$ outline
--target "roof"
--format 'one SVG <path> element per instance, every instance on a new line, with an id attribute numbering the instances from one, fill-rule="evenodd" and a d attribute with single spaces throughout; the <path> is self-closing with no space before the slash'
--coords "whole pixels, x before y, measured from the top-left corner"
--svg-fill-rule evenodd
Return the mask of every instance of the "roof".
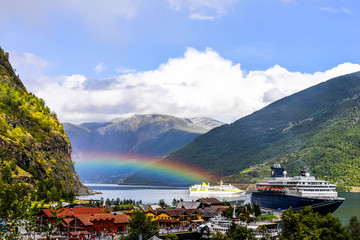
<path id="1" fill-rule="evenodd" d="M 179 208 L 175 209 L 165 209 L 151 210 L 147 211 L 150 212 L 157 216 L 158 215 L 162 214 L 162 213 L 166 214 L 171 217 L 178 217 L 182 215 L 190 215 L 195 213 L 200 214 L 201 214 L 201 210 L 197 209 L 188 209 Z"/>
<path id="2" fill-rule="evenodd" d="M 182 201 L 178 203 L 176 207 L 177 208 L 192 209 L 199 208 L 201 206 L 201 202 L 186 201 Z"/>
<path id="3" fill-rule="evenodd" d="M 110 221 L 116 218 L 115 217 L 113 214 L 109 213 L 102 213 L 100 214 L 95 214 L 90 216 L 90 221 L 97 221 L 104 220 L 102 221 L 108 220 Z"/>
<path id="4" fill-rule="evenodd" d="M 141 204 L 140 203 L 139 208 L 146 212 L 147 211 L 149 210 L 150 205 L 146 204 Z M 136 208 L 135 206 L 134 208 Z"/>
<path id="5" fill-rule="evenodd" d="M 93 224 L 91 221 L 91 215 L 81 215 L 83 216 L 78 216 L 77 219 L 85 226 L 92 226 Z"/>
<path id="6" fill-rule="evenodd" d="M 202 212 L 202 218 L 211 218 L 217 215 L 217 209 L 215 208 L 207 207 L 203 209 Z"/>
<path id="7" fill-rule="evenodd" d="M 155 210 L 160 209 L 162 209 L 162 207 L 156 204 L 148 205 L 150 204 L 142 204 L 138 206 L 142 209 L 142 210 L 146 212 L 147 211 L 149 211 L 149 209 Z"/>
<path id="8" fill-rule="evenodd" d="M 106 220 L 110 221 L 114 221 L 115 224 L 126 224 L 129 222 L 130 218 L 130 217 L 124 214 L 120 214 L 114 215 L 110 213 L 102 213 L 100 214 L 88 214 L 80 215 L 76 216 L 76 219 L 81 222 L 84 226 L 90 226 L 94 225 L 93 221 L 106 221 Z M 64 217 L 63 222 L 65 226 L 71 222 L 74 221 L 75 218 L 65 218 Z"/>
<path id="9" fill-rule="evenodd" d="M 221 203 L 222 202 L 215 198 L 201 198 L 195 201 L 200 202 L 207 205 L 220 205 Z"/>
<path id="10" fill-rule="evenodd" d="M 185 209 L 185 211 L 188 215 L 195 214 L 200 214 L 203 212 L 199 209 L 195 209 L 197 208 L 193 209 Z"/>
<path id="11" fill-rule="evenodd" d="M 127 224 L 129 222 L 130 218 L 131 217 L 125 214 L 118 214 L 114 216 L 115 218 L 114 223 L 116 224 L 125 223 Z"/>
<path id="12" fill-rule="evenodd" d="M 156 209 L 162 209 L 162 207 L 158 205 L 154 204 L 155 205 L 150 205 L 151 209 L 155 210 Z"/>
<path id="13" fill-rule="evenodd" d="M 164 212 L 170 216 L 173 217 L 177 217 L 183 215 L 185 213 L 187 214 L 184 209 L 165 209 L 161 211 Z"/>
<path id="14" fill-rule="evenodd" d="M 161 238 L 159 238 L 156 236 L 153 236 L 147 240 L 161 240 Z"/>
<path id="15" fill-rule="evenodd" d="M 147 212 L 151 212 L 155 215 L 159 215 L 163 213 L 166 214 L 171 217 L 176 217 L 182 215 L 183 213 L 188 214 L 185 211 L 185 209 L 160 209 L 156 210 L 151 210 Z"/>
<path id="16" fill-rule="evenodd" d="M 70 224 L 74 219 L 75 218 L 65 218 L 62 220 L 66 223 L 64 224 Z"/>
<path id="17" fill-rule="evenodd" d="M 221 212 L 225 212 L 229 207 L 230 206 L 217 205 L 213 205 L 209 207 L 212 208 L 216 209 L 217 214 L 218 213 Z"/>
<path id="18" fill-rule="evenodd" d="M 89 214 L 98 214 L 103 213 L 100 208 L 96 207 L 78 207 L 70 208 L 66 207 L 66 208 L 57 209 L 58 217 L 65 217 L 82 215 Z M 41 209 L 42 212 L 48 217 L 53 217 L 53 215 L 50 209 Z"/>

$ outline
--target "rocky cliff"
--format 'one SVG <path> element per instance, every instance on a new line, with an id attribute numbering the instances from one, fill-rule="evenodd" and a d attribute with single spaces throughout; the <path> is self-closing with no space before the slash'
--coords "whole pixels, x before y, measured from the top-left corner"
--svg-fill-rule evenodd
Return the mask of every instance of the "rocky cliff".
<path id="1" fill-rule="evenodd" d="M 0 168 L 2 176 L 10 168 L 13 181 L 25 181 L 34 189 L 39 199 L 43 198 L 48 199 L 53 199 L 50 193 L 57 194 L 58 199 L 71 193 L 79 194 L 84 194 L 89 193 L 89 189 L 82 185 L 77 174 L 74 169 L 74 164 L 71 159 L 71 145 L 62 125 L 58 120 L 56 114 L 47 107 L 43 99 L 38 98 L 33 94 L 28 92 L 23 84 L 11 66 L 8 59 L 8 53 L 5 53 L 0 47 L 0 162 Z"/>

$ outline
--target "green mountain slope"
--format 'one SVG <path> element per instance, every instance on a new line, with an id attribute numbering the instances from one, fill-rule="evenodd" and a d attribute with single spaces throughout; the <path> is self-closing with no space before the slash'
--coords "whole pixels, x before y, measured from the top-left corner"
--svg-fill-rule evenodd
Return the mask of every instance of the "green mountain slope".
<path id="1" fill-rule="evenodd" d="M 51 111 L 45 104 L 44 100 L 38 98 L 31 93 L 28 93 L 24 86 L 12 68 L 8 60 L 8 55 L 0 47 L 0 171 L 3 181 L 8 174 L 13 181 L 23 181 L 36 190 L 36 198 L 41 199 L 53 200 L 73 194 L 84 194 L 89 190 L 82 185 L 74 169 L 73 163 L 71 160 L 71 146 L 69 140 L 57 118 L 55 113 Z"/>
<path id="2" fill-rule="evenodd" d="M 215 173 L 232 181 L 252 181 L 253 177 L 249 178 L 249 173 L 257 177 L 259 172 L 267 172 L 252 169 L 249 167 L 259 164 L 283 163 L 290 175 L 298 174 L 301 167 L 306 166 L 314 176 L 336 180 L 342 179 L 348 185 L 360 185 L 360 121 L 360 72 L 355 73 L 335 78 L 275 102 L 262 109 L 231 124 L 218 127 L 205 134 L 200 136 L 183 148 L 170 154 L 169 158 L 184 163 L 197 165 L 207 171 Z M 265 165 L 260 168 L 269 168 Z"/>

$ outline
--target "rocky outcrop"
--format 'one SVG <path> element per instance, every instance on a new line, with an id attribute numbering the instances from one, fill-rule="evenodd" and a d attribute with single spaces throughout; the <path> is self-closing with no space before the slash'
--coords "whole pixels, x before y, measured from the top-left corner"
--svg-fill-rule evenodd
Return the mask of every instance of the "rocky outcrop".
<path id="1" fill-rule="evenodd" d="M 0 171 L 11 166 L 12 176 L 15 181 L 24 181 L 31 185 L 36 189 L 40 180 L 46 182 L 49 189 L 55 185 L 58 191 L 69 192 L 73 192 L 76 194 L 87 194 L 92 192 L 83 185 L 74 169 L 74 164 L 71 159 L 71 145 L 62 125 L 58 120 L 55 113 L 50 111 L 43 100 L 28 92 L 11 66 L 8 60 L 8 55 L 0 47 L 0 162 Z"/>

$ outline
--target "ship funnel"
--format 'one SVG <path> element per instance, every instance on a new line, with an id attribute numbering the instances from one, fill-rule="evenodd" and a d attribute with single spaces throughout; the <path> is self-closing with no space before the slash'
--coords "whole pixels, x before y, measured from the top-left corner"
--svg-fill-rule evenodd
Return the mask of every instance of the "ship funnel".
<path id="1" fill-rule="evenodd" d="M 271 168 L 271 177 L 284 177 L 284 168 L 282 168 L 280 164 L 274 164 Z"/>

